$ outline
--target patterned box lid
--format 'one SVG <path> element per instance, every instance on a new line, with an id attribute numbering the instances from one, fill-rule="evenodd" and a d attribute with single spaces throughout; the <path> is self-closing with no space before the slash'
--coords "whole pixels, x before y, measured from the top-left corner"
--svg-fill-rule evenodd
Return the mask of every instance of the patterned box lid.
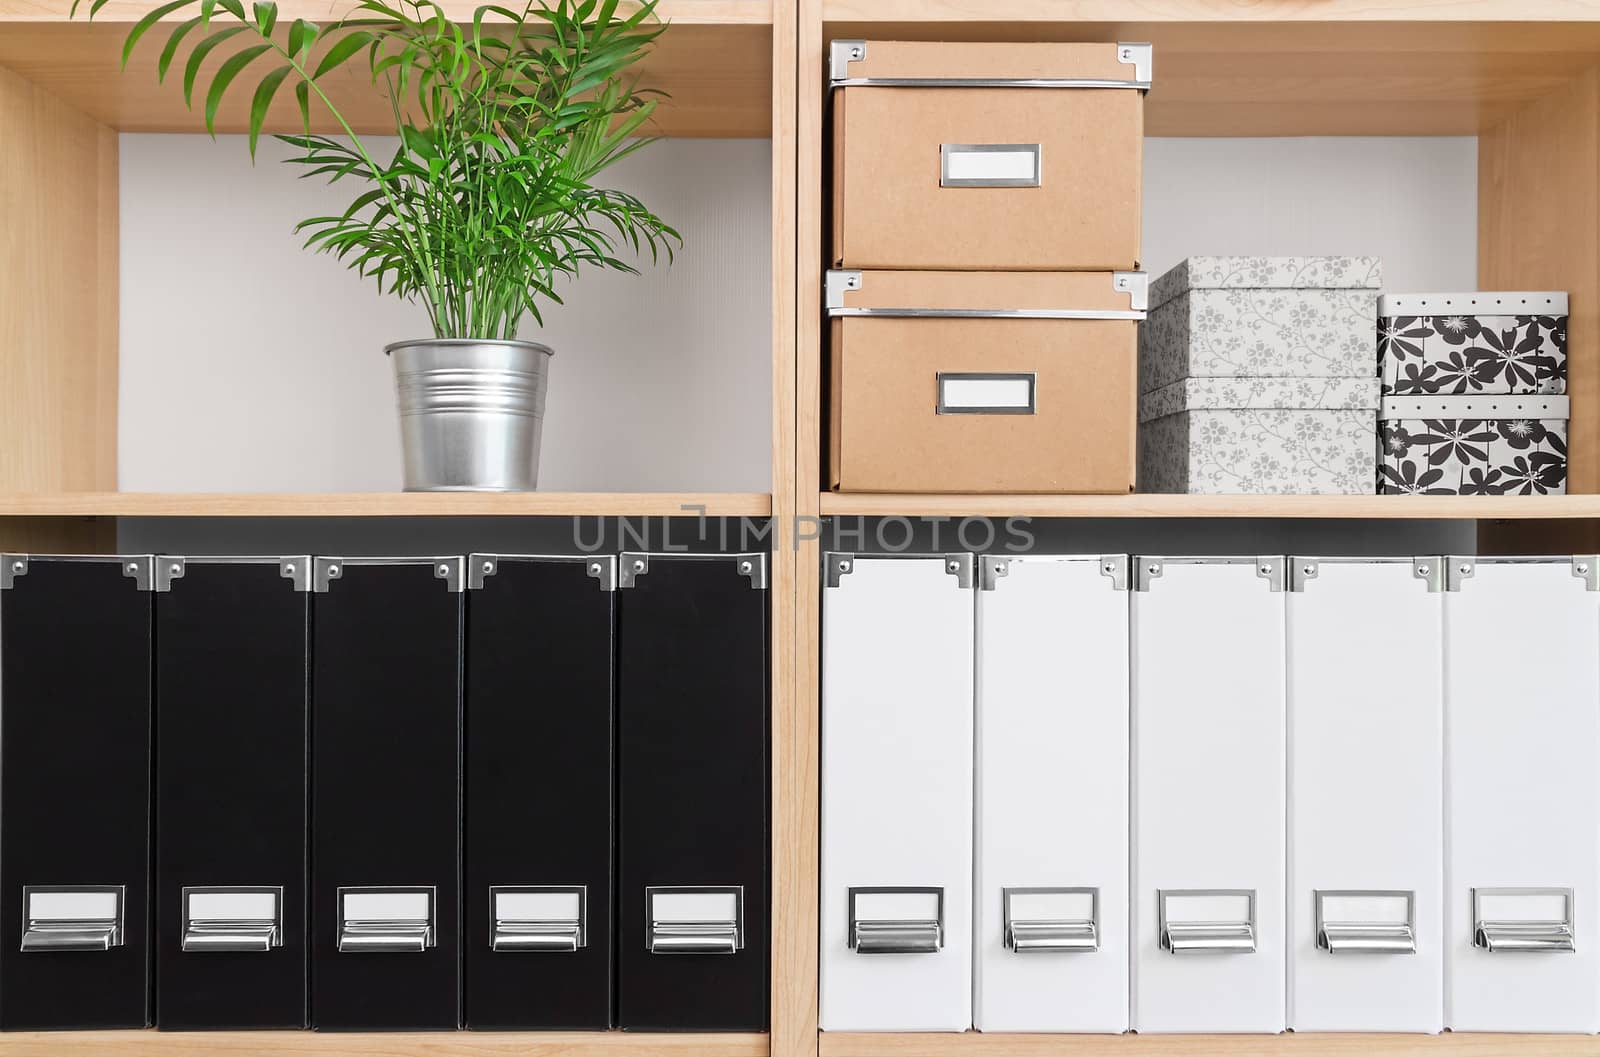
<path id="1" fill-rule="evenodd" d="M 1149 305 L 1152 311 L 1189 290 L 1240 288 L 1263 289 L 1381 289 L 1381 260 L 1375 257 L 1323 256 L 1268 257 L 1262 256 L 1196 256 L 1187 259 L 1168 271 L 1151 285 Z"/>
<path id="2" fill-rule="evenodd" d="M 1380 387 L 1378 378 L 1318 378 L 1217 377 L 1182 379 L 1142 395 L 1139 402 L 1139 422 L 1146 422 L 1190 410 L 1341 410 L 1376 411 L 1380 403 Z"/>

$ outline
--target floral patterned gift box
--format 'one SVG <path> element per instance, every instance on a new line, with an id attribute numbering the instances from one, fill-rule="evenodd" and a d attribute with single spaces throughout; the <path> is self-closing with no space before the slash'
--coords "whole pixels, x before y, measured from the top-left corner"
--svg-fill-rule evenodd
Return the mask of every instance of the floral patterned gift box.
<path id="1" fill-rule="evenodd" d="M 1569 398 L 1563 395 L 1385 396 L 1379 411 L 1380 458 L 1379 493 L 1441 495 L 1564 494 L 1566 489 Z"/>
<path id="2" fill-rule="evenodd" d="M 1192 257 L 1167 272 L 1150 286 L 1150 313 L 1140 335 L 1141 390 L 1149 392 L 1188 377 L 1365 377 L 1374 374 L 1371 335 L 1381 277 L 1380 261 L 1370 257 Z"/>
<path id="3" fill-rule="evenodd" d="M 1481 292 L 1448 294 L 1385 294 L 1378 302 L 1378 348 L 1384 395 L 1559 394 L 1566 392 L 1568 298 L 1564 292 Z"/>
<path id="4" fill-rule="evenodd" d="M 1294 494 L 1372 494 L 1376 461 L 1374 427 L 1378 395 L 1377 378 L 1188 378 L 1140 397 L 1139 486 L 1140 492 Z"/>

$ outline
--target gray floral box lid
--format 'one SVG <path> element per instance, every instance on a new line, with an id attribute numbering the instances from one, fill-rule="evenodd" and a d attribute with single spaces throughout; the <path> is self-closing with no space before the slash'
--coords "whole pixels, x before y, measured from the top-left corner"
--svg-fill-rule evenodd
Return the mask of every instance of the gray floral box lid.
<path id="1" fill-rule="evenodd" d="M 1188 258 L 1164 274 L 1151 285 L 1149 303 L 1151 311 L 1191 289 L 1381 289 L 1381 259 L 1374 257 L 1329 256 L 1268 257 L 1264 256 L 1197 256 Z"/>
<path id="2" fill-rule="evenodd" d="M 1274 377 L 1192 377 L 1173 382 L 1140 397 L 1138 420 L 1142 423 L 1191 410 L 1376 410 L 1380 405 L 1380 386 L 1377 378 L 1317 377 L 1282 378 Z"/>

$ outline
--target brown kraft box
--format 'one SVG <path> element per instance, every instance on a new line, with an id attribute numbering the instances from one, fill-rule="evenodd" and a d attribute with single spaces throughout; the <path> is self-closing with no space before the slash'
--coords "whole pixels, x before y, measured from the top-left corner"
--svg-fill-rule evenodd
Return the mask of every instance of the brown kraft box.
<path id="1" fill-rule="evenodd" d="M 835 267 L 976 270 L 1112 270 L 1136 268 L 1140 251 L 1144 91 L 1131 87 L 1149 74 L 1149 45 L 1055 43 L 836 42 L 833 46 L 834 76 L 848 78 L 833 89 L 832 259 Z M 944 145 L 974 161 L 970 148 L 1007 150 L 1019 160 L 1037 144 L 1036 186 L 942 186 Z M 851 83 L 862 79 L 931 80 L 1084 80 L 1130 87 L 896 87 Z M 842 50 L 863 48 L 862 59 L 840 62 Z M 1118 58 L 1143 56 L 1143 65 Z"/>
<path id="2" fill-rule="evenodd" d="M 830 301 L 829 486 L 838 491 L 945 493 L 1127 493 L 1133 489 L 1136 468 L 1137 322 L 1144 304 L 1144 275 L 1134 273 L 831 272 Z M 1032 412 L 940 408 L 974 375 L 993 391 L 1020 394 L 1025 377 L 1031 382 Z M 910 309 L 922 313 L 1035 310 L 1103 313 L 1126 318 L 1014 318 L 892 314 Z"/>

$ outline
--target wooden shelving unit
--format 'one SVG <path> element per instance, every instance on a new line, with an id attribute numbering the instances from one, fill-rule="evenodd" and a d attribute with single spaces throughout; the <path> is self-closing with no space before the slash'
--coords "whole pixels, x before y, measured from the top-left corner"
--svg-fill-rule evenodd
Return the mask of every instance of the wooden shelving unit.
<path id="1" fill-rule="evenodd" d="M 329 1057 L 605 1057 L 648 1054 L 719 1057 L 1045 1057 L 1098 1054 L 1159 1055 L 1600 1055 L 1600 1038 L 1471 1035 L 1091 1036 L 818 1032 L 818 549 L 811 518 L 867 516 L 1230 519 L 1458 519 L 1477 522 L 1485 548 L 1585 551 L 1600 547 L 1600 0 L 662 0 L 671 28 L 645 69 L 645 82 L 672 94 L 656 123 L 665 136 L 772 137 L 772 489 L 770 493 L 540 493 L 520 496 L 387 494 L 251 495 L 117 493 L 118 131 L 199 132 L 202 122 L 152 76 L 159 31 L 139 47 L 126 77 L 117 72 L 122 34 L 150 6 L 143 0 L 113 0 L 93 25 L 66 19 L 69 0 L 0 0 L 0 437 L 0 550 L 109 550 L 117 518 L 693 517 L 773 518 L 772 991 L 770 1035 L 531 1034 L 394 1034 L 85 1032 L 0 1034 L 0 1055 L 323 1054 Z M 836 495 L 821 486 L 821 304 L 825 41 L 844 37 L 973 40 L 1148 40 L 1156 44 L 1156 86 L 1147 100 L 1150 136 L 1478 135 L 1480 286 L 1571 290 L 1572 495 L 1560 498 Z M 282 0 L 284 19 L 337 17 L 347 0 Z M 272 131 L 296 128 L 286 94 L 268 121 Z M 243 99 L 220 115 L 223 132 L 243 129 Z M 357 110 L 361 130 L 383 128 L 382 113 Z M 471 0 L 447 0 L 465 19 Z"/>

